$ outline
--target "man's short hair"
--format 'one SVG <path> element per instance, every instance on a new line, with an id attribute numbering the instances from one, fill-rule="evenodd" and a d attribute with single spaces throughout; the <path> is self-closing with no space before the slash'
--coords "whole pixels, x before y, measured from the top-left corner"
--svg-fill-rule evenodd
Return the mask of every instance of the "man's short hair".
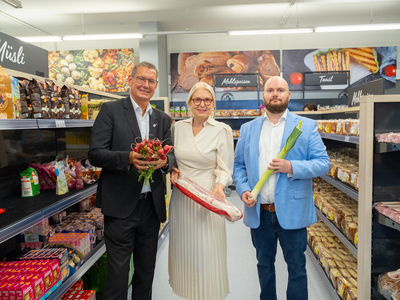
<path id="1" fill-rule="evenodd" d="M 315 104 L 317 103 L 309 102 L 311 103 L 307 103 L 304 107 L 303 110 L 306 108 L 310 109 L 308 110 L 311 111 L 317 111 L 318 109 L 317 105 Z"/>
<path id="2" fill-rule="evenodd" d="M 133 77 L 135 76 L 139 67 L 145 67 L 150 69 L 154 69 L 156 72 L 157 80 L 158 78 L 158 71 L 155 65 L 146 61 L 144 61 L 134 66 L 133 70 L 132 68 L 131 76 Z"/>

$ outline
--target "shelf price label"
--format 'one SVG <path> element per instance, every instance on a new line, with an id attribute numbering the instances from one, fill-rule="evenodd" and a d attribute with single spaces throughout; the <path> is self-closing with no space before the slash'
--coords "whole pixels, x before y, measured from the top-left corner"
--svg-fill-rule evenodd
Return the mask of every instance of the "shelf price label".
<path id="1" fill-rule="evenodd" d="M 58 128 L 64 128 L 66 127 L 65 122 L 64 120 L 55 120 L 55 126 Z"/>
<path id="2" fill-rule="evenodd" d="M 345 142 L 349 142 L 350 140 L 350 136 L 345 136 Z"/>

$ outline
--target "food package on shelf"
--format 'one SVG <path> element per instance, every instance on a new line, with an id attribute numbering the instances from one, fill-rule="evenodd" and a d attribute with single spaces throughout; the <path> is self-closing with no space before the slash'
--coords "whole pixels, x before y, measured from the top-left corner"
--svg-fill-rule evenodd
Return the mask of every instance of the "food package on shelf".
<path id="1" fill-rule="evenodd" d="M 0 67 L 0 119 L 13 119 L 13 108 L 12 93 L 11 80 L 9 76 L 1 66 Z"/>
<path id="2" fill-rule="evenodd" d="M 351 119 L 346 119 L 345 121 L 344 119 L 343 126 L 344 124 L 343 131 L 343 135 L 347 135 L 346 136 L 350 135 L 352 123 L 353 120 Z"/>
<path id="3" fill-rule="evenodd" d="M 237 117 L 240 116 L 244 116 L 245 114 L 245 110 L 241 110 L 237 109 L 235 110 L 231 110 L 231 116 Z"/>
<path id="4" fill-rule="evenodd" d="M 340 135 L 344 134 L 343 133 L 343 128 L 344 124 L 343 120 L 337 120 L 336 129 L 336 130 L 335 134 Z"/>
<path id="5" fill-rule="evenodd" d="M 353 287 L 349 288 L 346 299 L 344 300 L 357 300 L 358 298 L 358 291 L 357 287 Z"/>
<path id="6" fill-rule="evenodd" d="M 331 120 L 330 122 L 330 126 L 329 130 L 330 129 L 329 133 L 334 134 L 336 134 L 337 128 L 338 120 Z"/>
<path id="7" fill-rule="evenodd" d="M 175 116 L 175 108 L 171 106 L 169 109 L 169 116 L 172 118 L 176 117 Z"/>
<path id="8" fill-rule="evenodd" d="M 174 117 L 179 118 L 181 117 L 180 107 L 178 106 L 176 107 L 175 108 Z"/>
<path id="9" fill-rule="evenodd" d="M 232 130 L 232 133 L 234 138 L 238 138 L 240 135 L 240 130 Z"/>
<path id="10" fill-rule="evenodd" d="M 95 120 L 100 110 L 102 105 L 104 102 L 104 100 L 100 99 L 98 100 L 92 100 L 88 101 L 88 119 Z M 180 114 L 179 115 L 180 117 Z"/>
<path id="11" fill-rule="evenodd" d="M 379 142 L 395 143 L 398 144 L 400 143 L 400 133 L 396 133 L 390 132 L 391 133 L 376 134 L 376 141 Z"/>
<path id="12" fill-rule="evenodd" d="M 350 133 L 349 135 L 352 136 L 358 136 L 359 134 L 359 120 L 352 120 L 351 124 Z"/>
<path id="13" fill-rule="evenodd" d="M 316 120 L 317 123 L 318 133 L 323 133 L 323 121 L 321 120 Z"/>
<path id="14" fill-rule="evenodd" d="M 352 166 L 347 164 L 343 164 L 338 167 L 337 178 L 343 182 L 346 183 L 350 183 L 351 173 L 352 172 L 351 169 Z"/>
<path id="15" fill-rule="evenodd" d="M 231 115 L 229 110 L 216 110 L 215 113 L 215 117 L 226 117 Z"/>
<path id="16" fill-rule="evenodd" d="M 400 224 L 400 202 L 378 202 L 374 204 L 374 208 L 379 212 L 397 223 Z"/>
<path id="17" fill-rule="evenodd" d="M 260 110 L 258 109 L 246 109 L 245 112 L 245 116 L 259 116 L 260 114 Z"/>
<path id="18" fill-rule="evenodd" d="M 20 119 L 22 118 L 21 113 L 20 92 L 20 88 L 18 79 L 14 78 L 15 77 L 10 76 L 11 86 L 11 94 L 13 106 L 13 118 L 16 119 Z"/>
<path id="19" fill-rule="evenodd" d="M 32 106 L 32 113 L 34 119 L 51 119 L 51 104 L 50 100 L 47 95 L 47 85 L 45 80 L 40 80 L 32 79 L 28 84 L 30 102 Z"/>
<path id="20" fill-rule="evenodd" d="M 385 273 L 380 275 L 378 281 L 378 289 L 381 294 L 388 294 L 394 299 L 400 299 L 400 269 L 395 271 Z"/>
<path id="21" fill-rule="evenodd" d="M 180 117 L 184 118 L 188 117 L 187 113 L 187 109 L 186 106 L 182 106 L 180 109 Z"/>

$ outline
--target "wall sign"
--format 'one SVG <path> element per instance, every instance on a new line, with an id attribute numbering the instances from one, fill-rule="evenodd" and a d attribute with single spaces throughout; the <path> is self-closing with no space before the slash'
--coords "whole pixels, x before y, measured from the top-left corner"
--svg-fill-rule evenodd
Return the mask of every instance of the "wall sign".
<path id="1" fill-rule="evenodd" d="M 2 67 L 31 74 L 36 75 L 44 75 L 44 77 L 48 77 L 48 51 L 39 47 L 33 45 L 22 41 L 13 37 L 0 32 L 0 64 Z"/>
<path id="2" fill-rule="evenodd" d="M 215 87 L 257 87 L 258 83 L 258 76 L 256 75 L 222 75 L 220 76 L 215 76 Z"/>
<path id="3" fill-rule="evenodd" d="M 304 75 L 305 83 L 304 81 L 305 86 L 310 86 L 319 85 L 317 86 L 326 85 L 330 85 L 347 84 L 347 73 L 305 73 Z"/>
<path id="4" fill-rule="evenodd" d="M 355 106 L 359 106 L 360 104 L 360 97 L 362 96 L 375 95 L 383 95 L 384 93 L 384 82 L 383 78 L 377 80 L 366 83 L 355 87 L 349 88 L 348 93 L 348 106 L 350 107 Z"/>

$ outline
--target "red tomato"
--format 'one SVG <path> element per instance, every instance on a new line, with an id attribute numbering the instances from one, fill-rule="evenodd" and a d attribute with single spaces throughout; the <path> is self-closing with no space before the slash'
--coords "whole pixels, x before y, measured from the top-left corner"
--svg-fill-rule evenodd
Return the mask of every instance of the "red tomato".
<path id="1" fill-rule="evenodd" d="M 303 77 L 301 73 L 295 72 L 290 74 L 290 81 L 293 85 L 297 85 L 301 83 L 303 81 Z"/>
<path id="2" fill-rule="evenodd" d="M 396 67 L 393 65 L 389 65 L 384 68 L 385 74 L 386 76 L 391 77 L 396 75 Z"/>

